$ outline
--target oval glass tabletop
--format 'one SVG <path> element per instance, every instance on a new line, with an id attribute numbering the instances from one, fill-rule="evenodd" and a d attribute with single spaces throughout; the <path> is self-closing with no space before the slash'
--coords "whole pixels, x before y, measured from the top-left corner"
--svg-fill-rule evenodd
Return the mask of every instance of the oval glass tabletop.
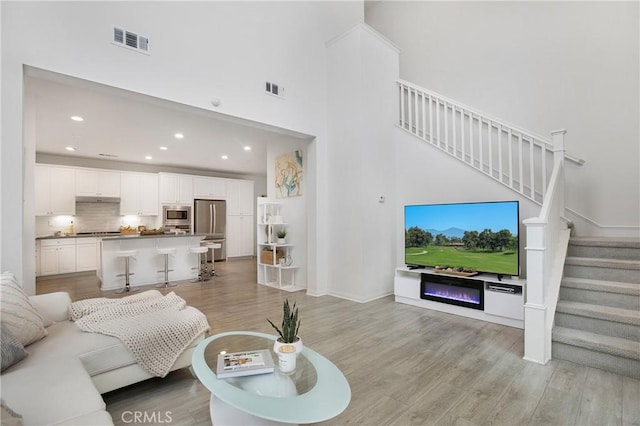
<path id="1" fill-rule="evenodd" d="M 336 416 L 346 409 L 350 401 L 351 395 L 349 384 L 340 370 L 325 357 L 306 347 L 298 357 L 295 371 L 287 374 L 278 371 L 278 359 L 272 347 L 277 336 L 247 331 L 238 331 L 217 334 L 209 337 L 198 345 L 193 355 L 192 365 L 197 377 L 217 398 L 233 407 L 255 416 L 274 421 L 289 423 L 312 423 L 324 421 Z M 254 350 L 267 349 L 271 352 L 275 366 L 275 371 L 270 373 L 223 379 L 218 379 L 215 374 L 218 354 L 222 351 L 233 352 Z"/>

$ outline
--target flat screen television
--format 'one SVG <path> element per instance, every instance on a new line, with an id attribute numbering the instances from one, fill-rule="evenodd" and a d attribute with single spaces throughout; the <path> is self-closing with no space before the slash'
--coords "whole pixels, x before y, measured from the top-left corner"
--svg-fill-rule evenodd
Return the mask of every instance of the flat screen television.
<path id="1" fill-rule="evenodd" d="M 470 270 L 508 276 L 519 276 L 519 201 L 498 201 L 496 202 L 484 202 L 443 204 L 406 205 L 404 210 L 405 240 L 405 263 L 410 267 L 452 268 L 456 270 Z"/>

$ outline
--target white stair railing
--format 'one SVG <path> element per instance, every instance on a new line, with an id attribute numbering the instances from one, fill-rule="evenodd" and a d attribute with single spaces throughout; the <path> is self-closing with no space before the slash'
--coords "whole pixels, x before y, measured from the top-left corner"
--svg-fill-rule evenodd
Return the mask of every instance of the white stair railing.
<path id="1" fill-rule="evenodd" d="M 564 199 L 564 140 L 565 130 L 552 132 L 554 148 L 554 166 L 549 185 L 538 217 L 530 218 L 523 221 L 526 227 L 526 241 L 527 283 L 526 287 L 524 359 L 544 364 L 551 359 L 552 331 L 556 307 L 570 233 L 569 223 L 564 217 L 565 206 Z"/>
<path id="2" fill-rule="evenodd" d="M 552 167 L 553 145 L 550 140 L 522 129 L 431 91 L 398 79 L 399 101 L 399 127 L 422 139 L 540 205 L 545 196 Z M 569 160 L 582 164 L 583 160 L 567 155 Z"/>

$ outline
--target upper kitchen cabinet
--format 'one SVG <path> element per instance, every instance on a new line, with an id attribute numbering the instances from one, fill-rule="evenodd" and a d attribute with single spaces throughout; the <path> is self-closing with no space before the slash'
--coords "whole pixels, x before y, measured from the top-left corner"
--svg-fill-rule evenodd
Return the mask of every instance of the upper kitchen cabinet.
<path id="1" fill-rule="evenodd" d="M 88 196 L 111 197 L 116 198 L 120 197 L 121 191 L 121 173 L 113 171 L 94 170 L 88 169 L 76 169 L 76 196 Z"/>
<path id="2" fill-rule="evenodd" d="M 214 199 L 219 198 L 226 198 L 226 179 L 205 177 L 193 177 L 193 194 L 194 198 Z"/>
<path id="3" fill-rule="evenodd" d="M 226 186 L 227 214 L 232 215 L 254 215 L 254 182 L 245 180 L 228 180 Z"/>
<path id="4" fill-rule="evenodd" d="M 167 173 L 159 173 L 160 189 L 160 203 L 166 203 L 177 204 L 192 205 L 193 201 L 193 176 Z"/>
<path id="5" fill-rule="evenodd" d="M 121 172 L 121 196 L 120 209 L 122 215 L 132 215 L 153 216 L 158 215 L 158 176 L 155 174 L 147 173 Z"/>
<path id="6" fill-rule="evenodd" d="M 35 213 L 37 216 L 58 215 L 75 215 L 75 169 L 67 167 L 54 166 L 35 164 Z"/>

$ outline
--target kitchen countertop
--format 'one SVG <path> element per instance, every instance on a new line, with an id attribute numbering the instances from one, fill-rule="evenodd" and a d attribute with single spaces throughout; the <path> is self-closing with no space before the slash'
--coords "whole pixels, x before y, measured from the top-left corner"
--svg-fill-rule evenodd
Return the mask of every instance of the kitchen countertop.
<path id="1" fill-rule="evenodd" d="M 36 240 L 56 239 L 75 238 L 87 238 L 85 237 L 99 238 L 103 240 L 114 240 L 138 238 L 156 238 L 179 237 L 204 237 L 208 234 L 200 233 L 193 233 L 177 234 L 172 233 L 168 234 L 154 234 L 150 235 L 128 234 L 111 235 L 107 234 L 86 234 L 80 235 L 76 234 L 55 236 L 55 235 L 36 237 Z"/>
<path id="2" fill-rule="evenodd" d="M 100 238 L 104 241 L 118 240 L 129 239 L 135 239 L 158 238 L 163 238 L 186 237 L 200 237 L 204 238 L 208 234 L 200 233 L 188 233 L 180 234 L 171 233 L 167 234 L 153 234 L 149 235 L 129 234 L 114 235 L 104 236 Z"/>

